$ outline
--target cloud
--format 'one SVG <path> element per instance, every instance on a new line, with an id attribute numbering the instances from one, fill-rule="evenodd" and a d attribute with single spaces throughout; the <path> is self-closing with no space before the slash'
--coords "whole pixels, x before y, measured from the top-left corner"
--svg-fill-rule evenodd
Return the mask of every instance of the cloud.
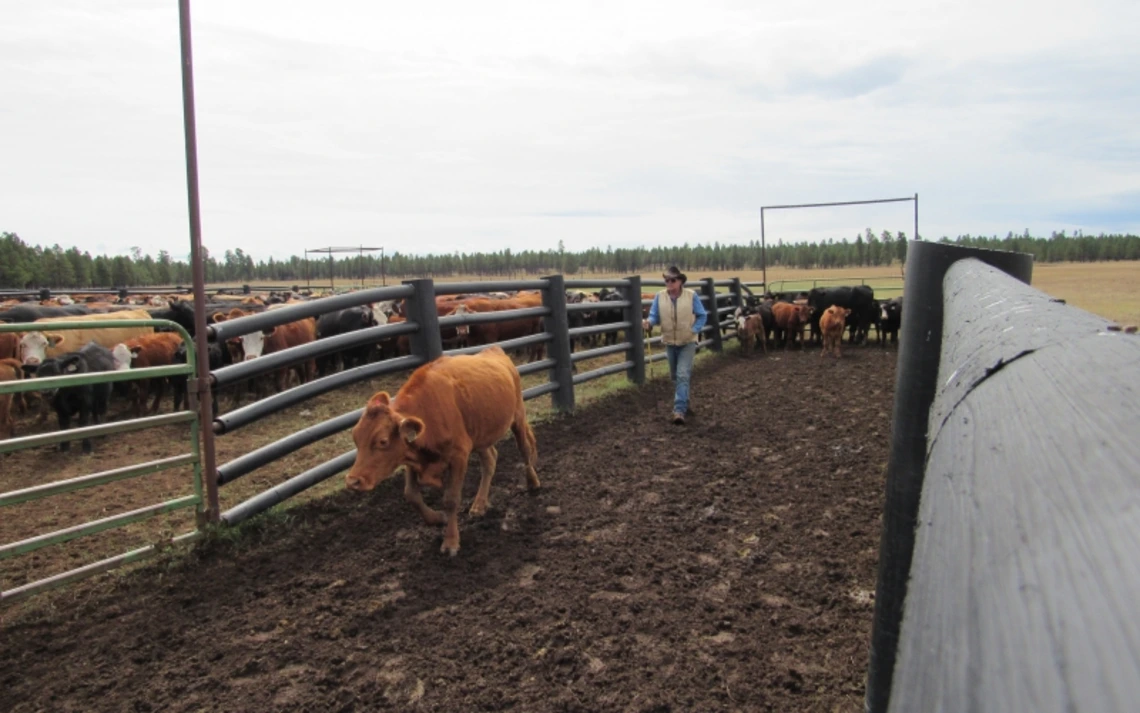
<path id="1" fill-rule="evenodd" d="M 771 7 L 730 0 L 710 4 L 615 2 L 604 7 L 513 2 L 384 6 L 348 0 L 328 0 L 317 14 L 261 0 L 194 6 L 195 69 L 203 228 L 206 244 L 218 252 L 237 244 L 257 258 L 287 256 L 321 244 L 381 243 L 405 251 L 441 252 L 602 245 L 672 244 L 757 239 L 759 206 L 920 194 L 923 232 L 930 235 L 1060 229 L 1057 220 L 1096 219 L 1108 230 L 1140 230 L 1122 198 L 1140 192 L 1140 58 L 1129 29 L 1140 22 L 1140 5 L 1123 1 L 935 4 L 899 2 L 871 10 L 825 0 Z M 135 244 L 186 254 L 187 223 L 176 11 L 144 1 L 109 0 L 96 10 L 79 0 L 14 5 L 0 52 L 0 156 L 0 230 L 15 230 L 30 242 L 121 252 Z M 905 205 L 779 213 L 767 228 L 789 239 L 851 236 L 867 227 L 912 230 Z"/>

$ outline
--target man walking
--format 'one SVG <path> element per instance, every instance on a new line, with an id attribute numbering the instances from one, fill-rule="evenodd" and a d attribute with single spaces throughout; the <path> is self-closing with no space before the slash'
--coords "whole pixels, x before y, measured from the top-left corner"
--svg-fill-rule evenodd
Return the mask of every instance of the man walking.
<path id="1" fill-rule="evenodd" d="M 648 332 L 654 325 L 661 324 L 662 342 L 665 346 L 671 377 L 675 385 L 674 409 L 671 418 L 673 424 L 683 425 L 689 409 L 690 380 L 693 362 L 699 335 L 707 320 L 707 312 L 695 291 L 685 288 L 688 277 L 675 266 L 671 266 L 663 275 L 667 287 L 655 296 L 648 318 L 643 325 Z"/>

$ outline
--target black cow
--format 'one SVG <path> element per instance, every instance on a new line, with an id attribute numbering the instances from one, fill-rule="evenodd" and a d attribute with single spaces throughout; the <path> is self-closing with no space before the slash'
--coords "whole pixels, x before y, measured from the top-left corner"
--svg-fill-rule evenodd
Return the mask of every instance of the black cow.
<path id="1" fill-rule="evenodd" d="M 820 318 L 824 310 L 833 305 L 837 305 L 851 310 L 846 321 L 850 334 L 849 340 L 852 344 L 865 343 L 870 326 L 878 316 L 872 287 L 862 285 L 856 286 L 822 287 L 813 288 L 808 294 L 808 305 L 813 308 L 811 319 L 811 330 L 812 340 L 823 342 L 819 326 Z"/>
<path id="2" fill-rule="evenodd" d="M 584 311 L 568 311 L 568 326 L 572 329 L 597 325 L 597 312 L 592 310 Z M 593 303 L 598 301 L 598 297 L 585 292 L 568 290 L 566 294 L 567 304 L 574 304 Z M 579 344 L 587 348 L 594 346 L 596 339 L 596 335 L 588 335 L 584 337 L 576 337 L 571 339 L 571 351 L 575 350 Z"/>
<path id="3" fill-rule="evenodd" d="M 209 368 L 211 372 L 219 369 L 232 363 L 229 351 L 224 345 L 213 342 L 209 342 L 207 346 L 208 350 Z M 174 376 L 170 378 L 174 394 L 173 398 L 175 411 L 181 410 L 183 401 L 187 396 L 187 376 Z M 176 350 L 172 362 L 176 364 L 187 364 L 187 344 L 181 343 Z M 213 414 L 218 415 L 217 390 L 216 387 L 212 392 Z"/>
<path id="4" fill-rule="evenodd" d="M 878 332 L 878 341 L 881 346 L 885 346 L 888 337 L 892 344 L 898 344 L 898 331 L 901 325 L 901 319 L 903 304 L 903 296 L 880 302 L 880 308 Z"/>
<path id="5" fill-rule="evenodd" d="M 17 323 L 30 323 L 43 318 L 78 316 L 91 314 L 92 310 L 88 306 L 81 304 L 77 304 L 65 306 L 47 306 L 36 304 L 18 304 L 0 312 L 0 322 Z"/>
<path id="6" fill-rule="evenodd" d="M 111 388 L 111 383 L 69 387 L 46 391 L 45 395 L 51 394 L 51 400 L 56 412 L 61 432 L 70 428 L 71 416 L 78 414 L 78 427 L 88 426 L 92 421 L 97 425 L 106 414 Z M 36 372 L 36 378 L 114 371 L 114 361 L 111 351 L 91 341 L 80 350 L 42 361 Z M 83 453 L 88 454 L 93 451 L 90 438 L 83 438 L 82 443 Z M 65 441 L 60 444 L 59 451 L 69 451 L 70 442 Z"/>
<path id="7" fill-rule="evenodd" d="M 370 307 L 366 305 L 339 310 L 320 315 L 317 322 L 317 340 L 325 339 L 378 325 Z M 325 376 L 344 368 L 351 368 L 368 363 L 375 345 L 358 346 L 317 359 L 318 375 Z"/>
<path id="8" fill-rule="evenodd" d="M 619 323 L 624 321 L 623 308 L 614 308 L 606 309 L 602 307 L 608 302 L 623 301 L 624 297 L 620 292 L 604 288 L 596 294 L 599 298 L 599 308 L 596 313 L 595 321 L 598 325 Z M 610 346 L 618 344 L 620 340 L 619 335 L 620 330 L 603 333 L 602 340 L 603 345 Z"/>
<path id="9" fill-rule="evenodd" d="M 183 327 L 192 337 L 196 335 L 194 306 L 192 301 L 177 300 L 170 302 L 169 308 L 148 308 L 147 310 L 153 319 L 163 319 L 171 321 Z"/>

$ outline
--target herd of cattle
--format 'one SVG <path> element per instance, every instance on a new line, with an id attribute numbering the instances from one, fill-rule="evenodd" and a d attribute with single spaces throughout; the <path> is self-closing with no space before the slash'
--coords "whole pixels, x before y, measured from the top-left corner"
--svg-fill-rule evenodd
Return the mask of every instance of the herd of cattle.
<path id="1" fill-rule="evenodd" d="M 147 326 L 100 326 L 108 320 L 168 319 L 195 335 L 195 314 L 192 299 L 178 296 L 134 296 L 118 302 L 106 301 L 104 296 L 73 295 L 37 302 L 0 302 L 0 322 L 29 324 L 28 331 L 0 333 L 0 381 L 24 378 L 111 371 L 187 363 L 186 346 L 178 334 Z M 804 328 L 838 356 L 835 313 L 842 310 L 837 333 L 849 326 L 853 343 L 865 343 L 870 326 L 877 326 L 880 343 L 897 340 L 902 298 L 877 302 L 870 287 L 815 288 L 808 293 L 748 296 L 744 307 L 735 311 L 744 351 L 772 340 L 803 343 Z M 375 326 L 405 321 L 402 301 L 391 301 L 341 309 L 228 339 L 224 344 L 210 342 L 208 358 L 211 371 L 289 348 Z M 186 377 L 63 388 L 41 394 L 40 423 L 46 419 L 50 405 L 55 410 L 61 431 L 70 427 L 73 418 L 82 427 L 106 418 L 109 399 L 117 391 L 130 401 L 135 417 L 157 412 L 167 390 L 172 388 L 175 411 L 180 409 L 186 392 Z M 301 383 L 370 362 L 410 354 L 408 336 L 391 337 L 277 371 L 267 379 L 255 379 L 252 384 L 260 396 L 267 382 L 278 392 L 288 387 L 292 371 Z M 526 317 L 499 322 L 476 323 L 440 329 L 445 349 L 485 345 L 543 332 L 542 317 Z M 522 309 L 542 306 L 540 291 L 437 296 L 436 305 L 438 316 Z M 206 323 L 217 323 L 321 297 L 294 292 L 271 293 L 240 296 L 216 296 L 206 305 Z M 569 304 L 597 303 L 597 309 L 577 309 L 567 314 L 570 328 L 618 323 L 623 320 L 623 310 L 605 305 L 625 299 L 619 292 L 603 289 L 597 292 L 569 291 L 565 297 Z M 0 440 L 12 437 L 12 408 L 27 410 L 24 398 L 0 395 Z M 618 344 L 620 335 L 615 331 L 575 338 L 572 348 Z M 90 321 L 91 327 L 52 331 L 53 321 Z M 544 358 L 545 346 L 541 342 L 526 348 L 527 359 L 534 362 Z M 244 389 L 240 384 L 232 392 L 231 408 L 240 405 Z M 90 440 L 83 440 L 83 452 L 91 452 Z"/>
<path id="2" fill-rule="evenodd" d="M 821 357 L 831 353 L 838 357 L 843 333 L 848 330 L 850 344 L 866 344 L 871 327 L 875 327 L 879 345 L 896 344 L 901 323 L 903 300 L 902 296 L 884 300 L 876 300 L 872 287 L 860 286 L 817 287 L 805 292 L 771 294 L 747 297 L 744 307 L 735 311 L 736 325 L 743 352 L 750 353 L 758 344 L 767 352 L 767 342 L 783 342 L 786 348 L 797 341 L 803 349 L 805 329 L 813 343 L 822 343 Z"/>

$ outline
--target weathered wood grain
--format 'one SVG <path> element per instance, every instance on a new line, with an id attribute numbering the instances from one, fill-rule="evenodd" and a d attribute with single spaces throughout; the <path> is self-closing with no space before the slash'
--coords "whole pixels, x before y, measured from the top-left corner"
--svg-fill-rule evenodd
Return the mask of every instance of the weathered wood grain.
<path id="1" fill-rule="evenodd" d="M 1140 377 L 1140 337 L 1106 331 L 1106 321 L 1060 303 L 972 259 L 955 264 L 946 273 L 942 357 L 936 398 L 931 408 L 927 464 L 889 706 L 889 711 L 1134 711 L 1140 707 Z"/>

